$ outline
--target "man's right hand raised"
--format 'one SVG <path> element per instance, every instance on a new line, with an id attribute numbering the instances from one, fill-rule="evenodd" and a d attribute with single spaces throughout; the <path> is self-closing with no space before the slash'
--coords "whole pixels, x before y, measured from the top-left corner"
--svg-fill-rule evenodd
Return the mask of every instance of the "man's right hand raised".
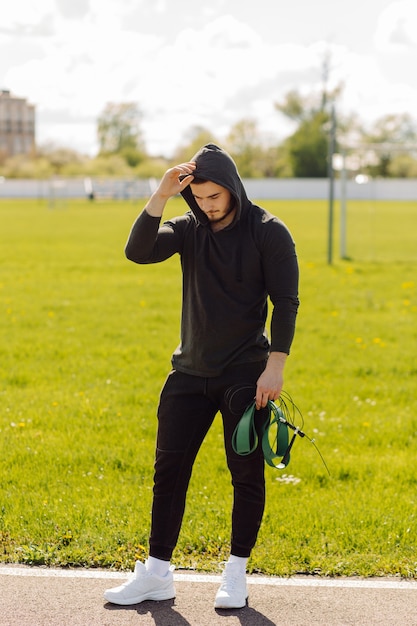
<path id="1" fill-rule="evenodd" d="M 196 166 L 195 162 L 189 162 L 174 166 L 166 171 L 157 188 L 149 200 L 145 208 L 148 214 L 159 218 L 162 214 L 168 199 L 178 194 L 193 181 L 193 172 Z"/>

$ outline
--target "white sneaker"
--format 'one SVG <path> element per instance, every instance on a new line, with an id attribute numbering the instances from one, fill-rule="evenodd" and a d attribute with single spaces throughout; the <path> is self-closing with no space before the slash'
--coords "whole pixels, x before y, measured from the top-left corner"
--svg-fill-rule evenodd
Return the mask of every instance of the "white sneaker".
<path id="1" fill-rule="evenodd" d="M 238 564 L 226 562 L 222 577 L 222 583 L 216 595 L 214 606 L 216 608 L 229 609 L 238 608 L 242 608 L 246 605 L 246 601 L 248 597 L 246 582 L 246 573 L 241 571 Z"/>
<path id="2" fill-rule="evenodd" d="M 135 567 L 134 573 L 130 576 L 128 581 L 121 585 L 112 589 L 109 589 L 104 592 L 104 598 L 111 603 L 119 605 L 130 605 L 139 603 L 148 600 L 153 600 L 157 601 L 171 599 L 175 597 L 175 590 L 173 582 L 173 574 L 174 566 L 170 566 L 168 573 L 163 577 L 158 576 L 147 571 L 145 565 L 137 560 Z"/>

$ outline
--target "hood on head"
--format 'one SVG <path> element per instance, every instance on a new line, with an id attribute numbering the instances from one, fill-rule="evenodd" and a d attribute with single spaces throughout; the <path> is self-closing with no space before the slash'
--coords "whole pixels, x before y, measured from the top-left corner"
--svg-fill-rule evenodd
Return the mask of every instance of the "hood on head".
<path id="1" fill-rule="evenodd" d="M 236 215 L 235 220 L 240 219 L 242 209 L 248 201 L 246 193 L 234 162 L 231 156 L 221 148 L 214 144 L 207 144 L 198 151 L 191 160 L 196 162 L 196 168 L 192 174 L 199 179 L 213 182 L 229 190 L 236 202 Z M 194 198 L 190 185 L 181 192 L 181 194 L 200 223 L 204 225 L 208 223 L 208 218 L 200 208 Z"/>

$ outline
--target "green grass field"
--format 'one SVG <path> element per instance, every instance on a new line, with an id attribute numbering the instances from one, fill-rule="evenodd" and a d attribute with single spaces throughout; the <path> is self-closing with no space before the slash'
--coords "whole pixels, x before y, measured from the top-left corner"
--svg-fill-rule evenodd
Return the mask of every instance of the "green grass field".
<path id="1" fill-rule="evenodd" d="M 181 276 L 177 257 L 157 266 L 137 266 L 125 260 L 123 250 L 129 229 L 142 204 L 124 202 L 67 202 L 53 210 L 40 201 L 0 201 L 0 558 L 3 562 L 130 569 L 136 559 L 146 556 L 151 501 L 156 404 L 179 334 Z M 417 578 L 416 525 L 417 479 L 415 469 L 417 433 L 417 309 L 416 262 L 417 203 L 349 203 L 348 261 L 336 260 L 327 265 L 327 207 L 325 202 L 268 202 L 262 203 L 287 223 L 296 239 L 301 268 L 300 307 L 297 333 L 287 367 L 285 387 L 303 413 L 305 433 L 314 438 L 330 470 L 330 478 L 314 447 L 305 438 L 296 442 L 289 467 L 283 472 L 267 468 L 267 508 L 258 543 L 249 562 L 249 570 L 278 575 L 301 573 L 376 576 L 393 574 Z M 229 551 L 231 488 L 224 460 L 220 422 L 217 418 L 198 457 L 190 489 L 186 514 L 174 562 L 178 566 L 213 572 Z M 169 215 L 184 211 L 180 199 L 170 203 Z"/>

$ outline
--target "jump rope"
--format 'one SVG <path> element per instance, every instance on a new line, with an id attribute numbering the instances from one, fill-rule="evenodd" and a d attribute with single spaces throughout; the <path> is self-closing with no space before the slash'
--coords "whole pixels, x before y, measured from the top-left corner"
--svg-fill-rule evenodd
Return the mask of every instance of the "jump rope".
<path id="1" fill-rule="evenodd" d="M 232 446 L 234 451 L 241 456 L 249 455 L 257 448 L 260 438 L 263 453 L 265 460 L 268 465 L 277 469 L 283 469 L 287 467 L 290 461 L 291 452 L 297 436 L 306 439 L 313 445 L 320 457 L 329 475 L 330 473 L 326 463 L 314 440 L 303 432 L 304 420 L 301 412 L 294 403 L 290 395 L 283 391 L 277 401 L 268 401 L 265 418 L 258 429 L 259 435 L 255 424 L 256 405 L 254 400 L 245 410 L 232 436 Z M 294 431 L 289 441 L 289 430 Z M 300 426 L 296 425 L 296 421 L 300 421 Z"/>

